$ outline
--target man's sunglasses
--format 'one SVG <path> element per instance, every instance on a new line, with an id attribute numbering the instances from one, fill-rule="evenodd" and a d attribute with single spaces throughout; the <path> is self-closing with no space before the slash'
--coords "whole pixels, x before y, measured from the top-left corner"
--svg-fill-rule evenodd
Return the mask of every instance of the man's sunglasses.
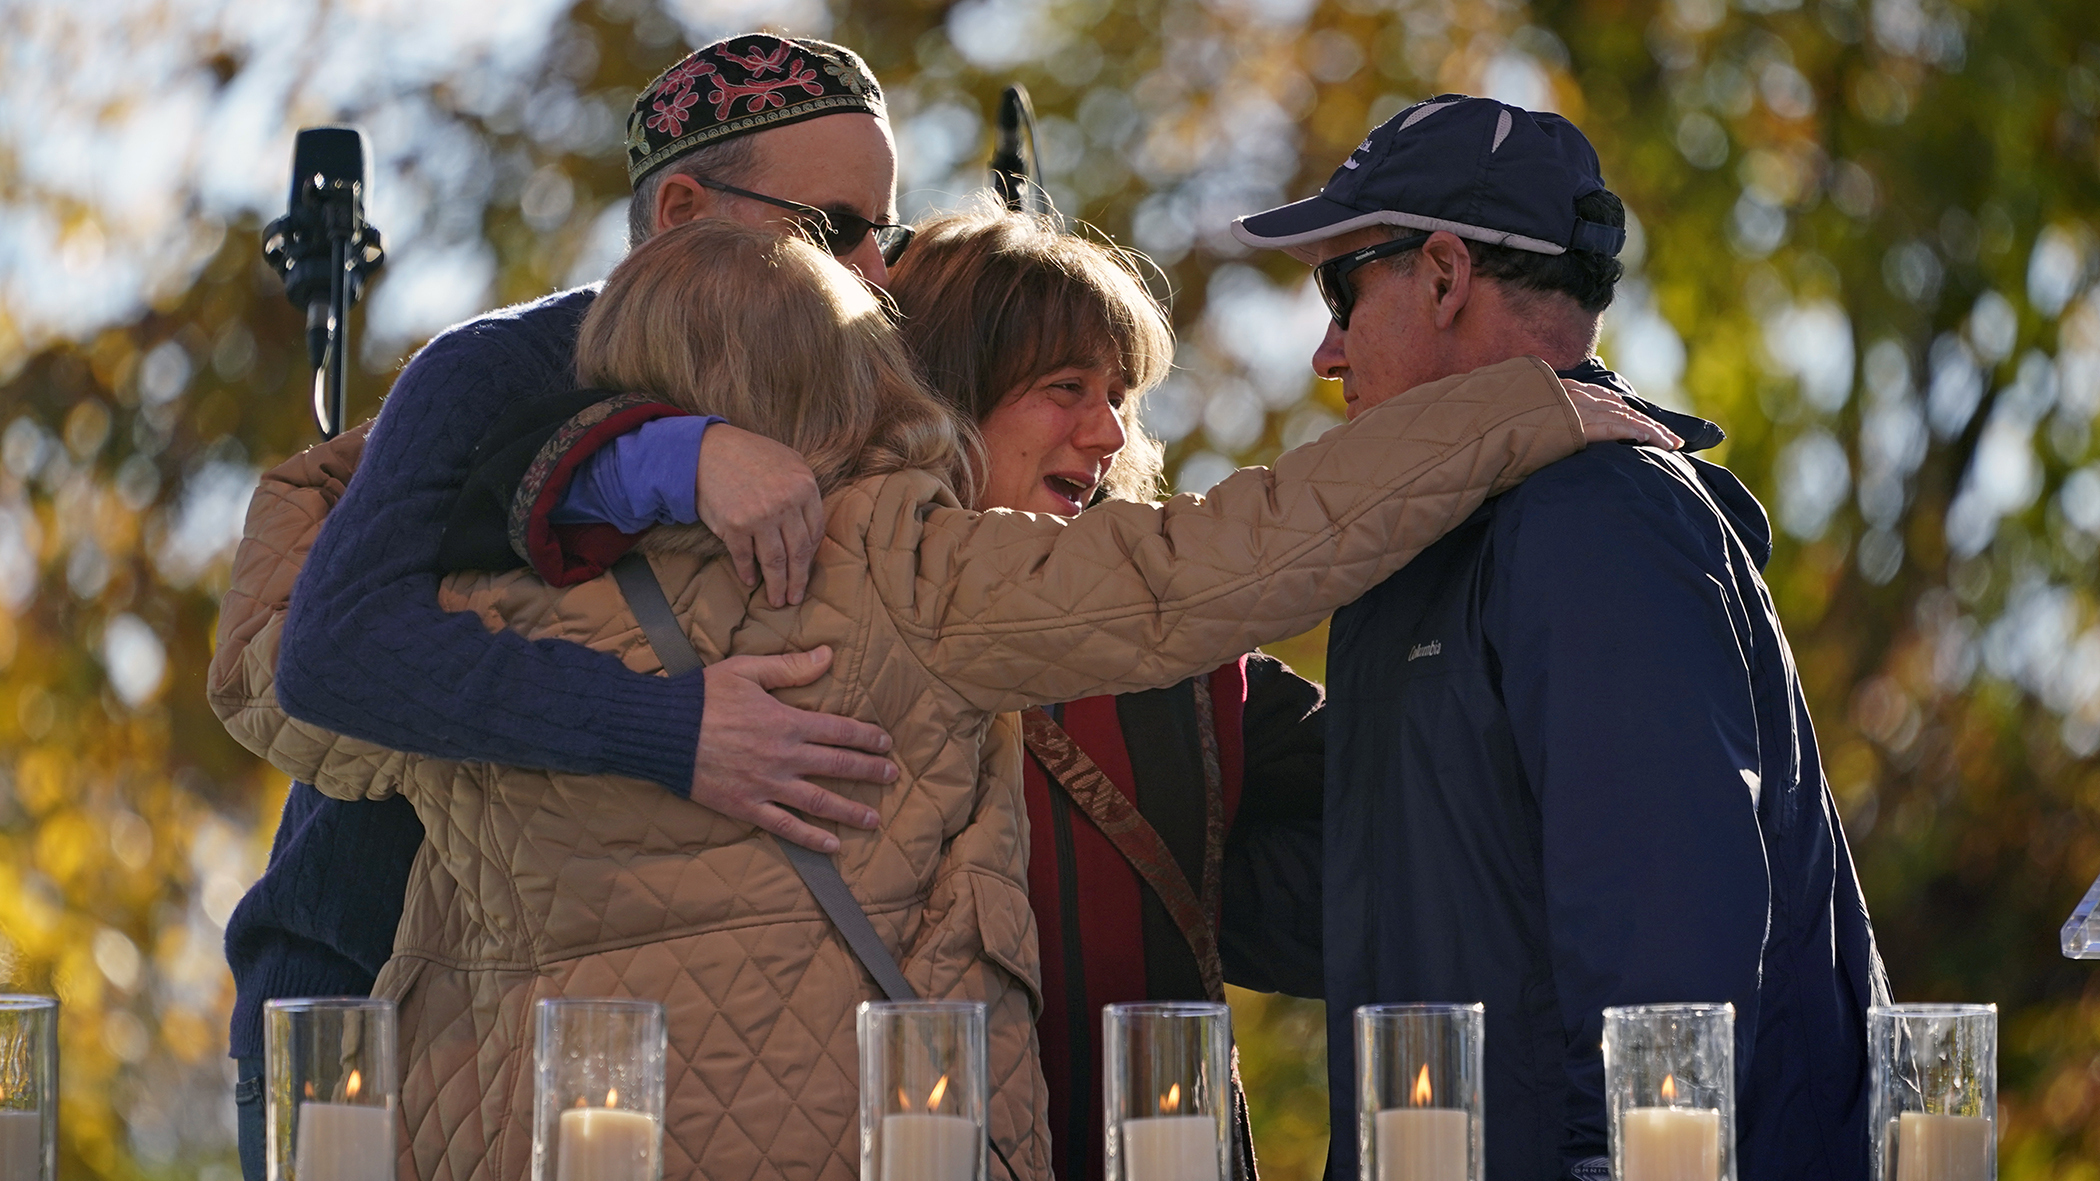
<path id="1" fill-rule="evenodd" d="M 1432 236 L 1427 233 L 1417 233 L 1374 245 L 1330 259 L 1314 268 L 1314 281 L 1338 328 L 1348 330 L 1356 293 L 1349 278 L 1350 273 L 1367 264 L 1420 247 Z"/>
<path id="2" fill-rule="evenodd" d="M 869 233 L 874 233 L 877 247 L 886 267 L 895 265 L 913 238 L 916 230 L 908 225 L 874 222 L 849 212 L 828 212 L 810 206 L 735 187 L 719 181 L 695 177 L 695 181 L 703 187 L 789 210 L 797 215 L 796 220 L 821 239 L 824 248 L 835 257 L 842 258 L 857 249 Z"/>

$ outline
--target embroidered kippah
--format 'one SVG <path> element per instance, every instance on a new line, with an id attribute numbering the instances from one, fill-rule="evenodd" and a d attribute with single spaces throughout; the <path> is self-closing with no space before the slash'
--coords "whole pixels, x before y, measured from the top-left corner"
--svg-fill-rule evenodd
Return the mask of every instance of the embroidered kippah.
<path id="1" fill-rule="evenodd" d="M 886 109 L 879 85 L 858 56 L 844 47 L 808 39 L 791 40 L 764 34 L 746 34 L 719 41 L 695 51 L 657 77 L 637 96 L 628 121 L 626 144 L 630 182 L 636 186 L 652 172 L 693 149 L 752 132 L 828 114 L 859 111 L 883 118 Z"/>

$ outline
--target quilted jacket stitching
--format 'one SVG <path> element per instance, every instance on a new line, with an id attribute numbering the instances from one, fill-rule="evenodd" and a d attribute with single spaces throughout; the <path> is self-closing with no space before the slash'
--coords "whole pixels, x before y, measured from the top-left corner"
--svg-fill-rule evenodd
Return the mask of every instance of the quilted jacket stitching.
<path id="1" fill-rule="evenodd" d="M 488 803 L 493 787 L 493 768 L 475 764 L 464 764 L 449 778 L 447 795 L 457 794 L 463 776 L 471 779 L 483 802 L 479 812 L 479 826 L 483 839 L 482 848 L 500 848 L 499 834 L 496 829 L 496 810 Z M 501 875 L 503 887 L 507 892 L 512 914 L 519 917 L 519 928 L 514 938 L 526 947 L 536 968 L 540 965 L 537 939 L 532 938 L 526 919 L 529 912 L 515 875 Z"/>

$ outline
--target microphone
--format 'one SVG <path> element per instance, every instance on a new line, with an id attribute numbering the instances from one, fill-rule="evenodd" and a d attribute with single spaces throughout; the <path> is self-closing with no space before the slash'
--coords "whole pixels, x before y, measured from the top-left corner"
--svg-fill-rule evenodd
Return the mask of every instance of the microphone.
<path id="1" fill-rule="evenodd" d="M 302 129 L 296 137 L 288 210 L 293 217 L 318 205 L 339 205 L 347 201 L 347 219 L 352 227 L 362 222 L 362 198 L 365 175 L 365 153 L 362 133 L 353 127 L 318 127 Z M 315 249 L 297 263 L 286 277 L 287 295 L 295 307 L 305 305 L 310 368 L 322 368 L 330 330 L 329 315 L 330 279 L 328 254 Z M 309 216 L 306 229 L 327 232 L 327 213 L 322 213 L 317 226 Z"/>
<path id="2" fill-rule="evenodd" d="M 302 128 L 296 138 L 287 214 L 265 227 L 264 257 L 283 277 L 289 302 L 306 312 L 306 332 L 310 366 L 315 371 L 314 410 L 324 439 L 341 432 L 347 349 L 347 313 L 362 294 L 367 276 L 384 262 L 379 231 L 364 220 L 366 142 L 362 130 L 347 125 Z"/>
<path id="3" fill-rule="evenodd" d="M 996 146 L 990 162 L 993 186 L 1008 209 L 1018 211 L 1027 207 L 1030 187 L 1039 187 L 1034 168 L 1034 116 L 1029 95 L 1023 86 L 1016 84 L 1005 89 L 996 120 Z M 1024 130 L 1028 149 L 1025 155 L 1023 149 Z"/>

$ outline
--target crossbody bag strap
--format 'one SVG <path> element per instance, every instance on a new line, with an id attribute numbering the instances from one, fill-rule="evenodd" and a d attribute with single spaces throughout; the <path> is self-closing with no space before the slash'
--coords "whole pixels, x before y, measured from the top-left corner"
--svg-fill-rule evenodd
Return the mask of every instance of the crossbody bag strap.
<path id="1" fill-rule="evenodd" d="M 843 939 L 889 1000 L 919 1000 L 897 962 L 846 885 L 834 859 L 776 836 L 775 840 Z M 675 676 L 702 667 L 704 662 L 681 626 L 645 555 L 631 551 L 613 564 L 613 575 L 643 631 L 666 671 Z"/>
<path id="2" fill-rule="evenodd" d="M 703 667 L 704 661 L 677 619 L 676 614 L 645 556 L 630 550 L 613 564 L 612 570 L 615 580 L 648 641 L 668 675 L 677 676 Z"/>
<path id="3" fill-rule="evenodd" d="M 1041 707 L 1032 707 L 1023 713 L 1024 739 L 1029 750 L 1055 783 L 1088 817 L 1160 899 L 1194 954 L 1208 997 L 1223 1001 L 1223 977 L 1215 930 L 1209 912 L 1155 828 L 1077 743 Z"/>
<path id="4" fill-rule="evenodd" d="M 775 836 L 776 842 L 859 962 L 891 1001 L 920 1000 L 904 976 L 899 965 L 848 888 L 833 859 Z M 645 555 L 630 551 L 615 562 L 611 572 L 665 670 L 673 675 L 702 667 L 704 662 L 681 626 Z M 1021 1177 L 986 1126 L 986 1144 L 1012 1181 Z"/>

